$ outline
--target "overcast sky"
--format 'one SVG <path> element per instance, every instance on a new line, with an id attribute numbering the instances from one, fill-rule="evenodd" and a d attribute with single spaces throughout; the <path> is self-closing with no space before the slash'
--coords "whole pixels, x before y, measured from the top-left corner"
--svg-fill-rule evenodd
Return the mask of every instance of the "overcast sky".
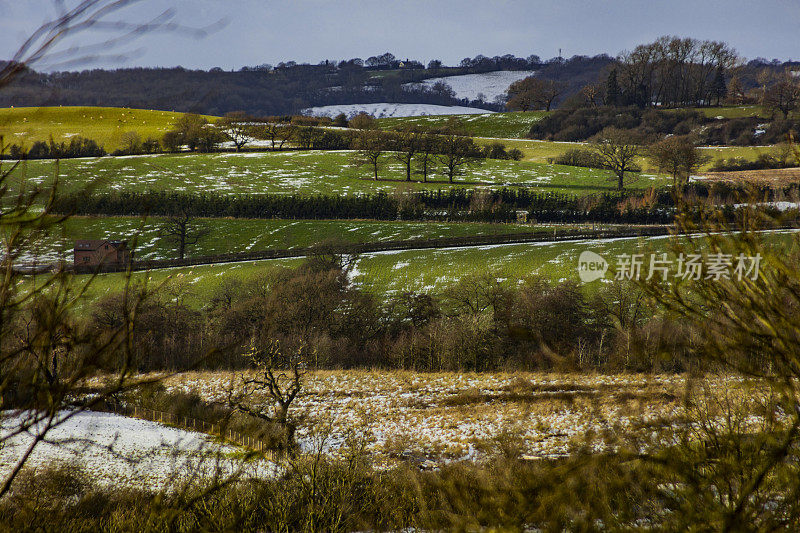
<path id="1" fill-rule="evenodd" d="M 316 0 L 142 0 L 124 12 L 125 21 L 143 21 L 173 6 L 177 23 L 197 28 L 224 21 L 224 26 L 201 40 L 179 32 L 147 35 L 119 50 L 128 56 L 125 61 L 116 60 L 96 65 L 105 67 L 150 66 L 238 69 L 243 66 L 292 60 L 314 63 L 327 59 L 363 58 L 389 51 L 400 57 L 427 61 L 437 57 L 452 65 L 467 56 L 513 54 L 524 57 L 534 53 L 546 59 L 557 55 L 560 47 L 565 57 L 580 54 L 616 53 L 665 34 L 727 41 L 748 59 L 759 57 L 800 60 L 800 0 L 464 0 L 460 1 L 420 0 Z M 31 31 L 55 13 L 50 0 L 0 0 L 0 58 L 9 58 Z"/>

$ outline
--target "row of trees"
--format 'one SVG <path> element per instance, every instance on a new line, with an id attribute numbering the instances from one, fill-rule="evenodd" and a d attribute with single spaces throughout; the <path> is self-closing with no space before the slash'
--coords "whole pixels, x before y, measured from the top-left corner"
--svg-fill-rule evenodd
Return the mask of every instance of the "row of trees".
<path id="1" fill-rule="evenodd" d="M 604 103 L 612 105 L 624 105 L 678 107 L 720 105 L 723 101 L 734 104 L 759 103 L 785 119 L 800 103 L 800 79 L 797 75 L 798 66 L 771 65 L 744 65 L 737 53 L 726 43 L 674 37 L 662 37 L 651 43 L 637 46 L 633 51 L 620 54 L 617 64 L 608 75 L 605 86 Z M 756 67 L 758 72 L 753 76 L 752 72 Z"/>
<path id="2" fill-rule="evenodd" d="M 99 157 L 107 155 L 105 149 L 98 145 L 96 141 L 79 136 L 73 136 L 68 141 L 55 142 L 51 136 L 49 141 L 35 141 L 27 151 L 23 146 L 12 144 L 7 147 L 7 156 L 11 159 L 58 159 L 84 157 Z M 1 157 L 6 154 L 6 147 L 0 148 Z M 2 145 L 2 136 L 0 136 L 0 145 Z"/>
<path id="3" fill-rule="evenodd" d="M 391 159 L 403 165 L 406 181 L 412 181 L 412 175 L 419 174 L 423 182 L 427 182 L 430 174 L 439 170 L 452 184 L 456 177 L 463 175 L 467 169 L 481 164 L 486 158 L 509 159 L 521 159 L 521 153 L 517 150 L 507 152 L 502 144 L 498 143 L 483 149 L 462 132 L 446 129 L 433 133 L 417 127 L 409 127 L 390 133 L 373 130 L 363 130 L 356 136 L 352 145 L 356 150 L 352 160 L 354 165 L 368 167 L 374 180 L 379 180 L 379 170 L 384 166 L 387 159 Z"/>
<path id="4" fill-rule="evenodd" d="M 390 196 L 384 193 L 353 196 L 243 195 L 231 196 L 209 193 L 194 195 L 166 191 L 136 192 L 121 192 L 61 197 L 52 205 L 55 212 L 83 215 L 169 216 L 188 214 L 189 218 L 210 217 L 307 219 L 439 220 L 480 220 L 502 222 L 516 221 L 516 210 L 528 210 L 530 221 L 551 222 L 668 223 L 673 220 L 673 209 L 676 205 L 674 190 L 632 190 L 583 196 L 533 191 L 525 189 L 480 190 L 451 189 L 434 191 L 422 191 Z M 696 162 L 695 153 L 690 144 L 671 140 L 651 147 L 649 153 L 662 169 L 676 176 L 680 195 L 726 206 L 723 212 L 732 220 L 734 211 L 730 204 L 740 203 L 746 189 L 721 182 L 687 184 L 684 178 L 688 167 Z M 761 187 L 755 190 L 763 201 L 774 201 L 797 197 L 797 185 L 784 188 Z"/>
<path id="5" fill-rule="evenodd" d="M 414 174 L 420 174 L 426 182 L 430 174 L 439 168 L 451 183 L 471 166 L 479 165 L 485 158 L 520 160 L 522 155 L 518 149 L 507 150 L 501 142 L 483 148 L 479 147 L 467 133 L 462 123 L 456 120 L 451 121 L 441 128 L 427 129 L 417 126 L 409 126 L 393 131 L 381 131 L 377 129 L 373 118 L 361 113 L 348 121 L 342 114 L 330 123 L 334 126 L 349 126 L 358 131 L 343 131 L 276 122 L 261 122 L 241 112 L 230 113 L 211 126 L 205 118 L 191 114 L 182 116 L 171 131 L 164 135 L 163 145 L 170 151 L 179 151 L 183 146 L 203 152 L 212 151 L 224 140 L 230 140 L 238 152 L 255 139 L 269 140 L 271 150 L 281 150 L 288 143 L 301 149 L 352 149 L 356 151 L 352 159 L 354 166 L 368 166 L 374 179 L 378 179 L 380 170 L 389 158 L 400 163 L 404 166 L 407 181 L 411 181 Z"/>
<path id="6" fill-rule="evenodd" d="M 458 65 L 449 66 L 439 59 L 431 59 L 427 65 L 427 70 L 450 69 L 462 69 L 461 73 L 484 72 L 502 70 L 519 70 L 534 69 L 542 65 L 542 61 L 538 55 L 531 55 L 526 58 L 518 57 L 512 54 L 489 57 L 479 54 L 472 58 L 467 57 L 461 60 Z M 355 69 L 422 69 L 426 66 L 419 60 L 398 58 L 390 52 L 386 52 L 363 59 L 358 57 L 337 61 L 323 60 L 318 65 L 340 70 Z M 312 65 L 298 63 L 294 61 L 286 61 L 278 64 L 274 69 L 283 70 Z M 270 65 L 266 64 L 255 67 L 243 67 L 242 71 L 257 71 L 268 72 L 274 68 Z"/>

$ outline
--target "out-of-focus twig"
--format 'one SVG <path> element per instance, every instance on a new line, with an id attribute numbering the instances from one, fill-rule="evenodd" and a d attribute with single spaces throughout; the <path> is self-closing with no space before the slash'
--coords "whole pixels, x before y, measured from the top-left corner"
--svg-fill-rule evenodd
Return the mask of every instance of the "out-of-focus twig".
<path id="1" fill-rule="evenodd" d="M 174 9 L 166 9 L 148 20 L 138 21 L 125 20 L 123 10 L 135 4 L 141 4 L 143 0 L 82 0 L 70 8 L 64 0 L 53 0 L 56 14 L 53 19 L 42 24 L 23 42 L 10 60 L 0 70 L 0 88 L 9 84 L 15 77 L 29 69 L 38 68 L 53 70 L 101 61 L 121 62 L 129 56 L 119 48 L 146 34 L 156 32 L 180 33 L 195 38 L 201 38 L 225 24 L 222 20 L 203 28 L 192 28 L 174 22 L 175 14 Z M 60 49 L 55 49 L 67 39 L 90 32 L 112 33 L 115 37 L 93 41 L 89 38 L 81 36 L 82 43 Z"/>

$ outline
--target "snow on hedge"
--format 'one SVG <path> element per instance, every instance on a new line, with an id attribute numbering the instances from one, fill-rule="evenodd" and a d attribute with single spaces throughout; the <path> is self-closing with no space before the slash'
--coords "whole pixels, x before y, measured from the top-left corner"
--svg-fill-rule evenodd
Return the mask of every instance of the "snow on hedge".
<path id="1" fill-rule="evenodd" d="M 504 96 L 509 86 L 515 82 L 535 74 L 535 71 L 496 71 L 493 72 L 433 78 L 424 80 L 420 83 L 431 88 L 435 83 L 442 81 L 448 84 L 455 92 L 457 98 L 473 100 L 479 99 L 479 95 L 483 95 L 484 102 L 494 102 L 498 96 Z M 420 85 L 421 84 L 408 84 L 409 85 Z"/>
<path id="2" fill-rule="evenodd" d="M 484 109 L 459 106 L 445 106 L 429 104 L 383 103 L 373 103 L 371 104 L 346 104 L 315 107 L 302 110 L 305 115 L 334 117 L 343 113 L 349 118 L 363 112 L 378 118 L 393 117 L 401 117 L 431 115 L 478 114 L 491 113 Z"/>

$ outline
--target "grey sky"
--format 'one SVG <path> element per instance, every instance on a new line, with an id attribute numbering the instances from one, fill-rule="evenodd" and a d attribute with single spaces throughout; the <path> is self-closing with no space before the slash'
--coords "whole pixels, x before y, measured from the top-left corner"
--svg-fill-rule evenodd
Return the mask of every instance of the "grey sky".
<path id="1" fill-rule="evenodd" d="M 525 56 L 535 53 L 545 59 L 557 55 L 560 47 L 565 57 L 577 54 L 593 55 L 604 52 L 614 54 L 665 34 L 727 41 L 747 58 L 799 59 L 800 0 L 677 0 L 661 1 L 635 0 L 446 0 L 377 1 L 265 0 L 143 0 L 126 11 L 126 20 L 141 20 L 174 6 L 178 23 L 199 28 L 224 19 L 226 26 L 200 41 L 180 34 L 149 35 L 122 50 L 132 52 L 125 64 L 104 64 L 99 66 L 174 66 L 237 69 L 242 66 L 291 60 L 315 63 L 325 59 L 363 58 L 389 51 L 401 58 L 409 57 L 426 61 L 437 57 L 449 64 L 480 53 L 490 56 L 507 53 Z M 54 13 L 50 0 L 0 0 L 0 58 L 10 57 L 28 33 Z"/>

